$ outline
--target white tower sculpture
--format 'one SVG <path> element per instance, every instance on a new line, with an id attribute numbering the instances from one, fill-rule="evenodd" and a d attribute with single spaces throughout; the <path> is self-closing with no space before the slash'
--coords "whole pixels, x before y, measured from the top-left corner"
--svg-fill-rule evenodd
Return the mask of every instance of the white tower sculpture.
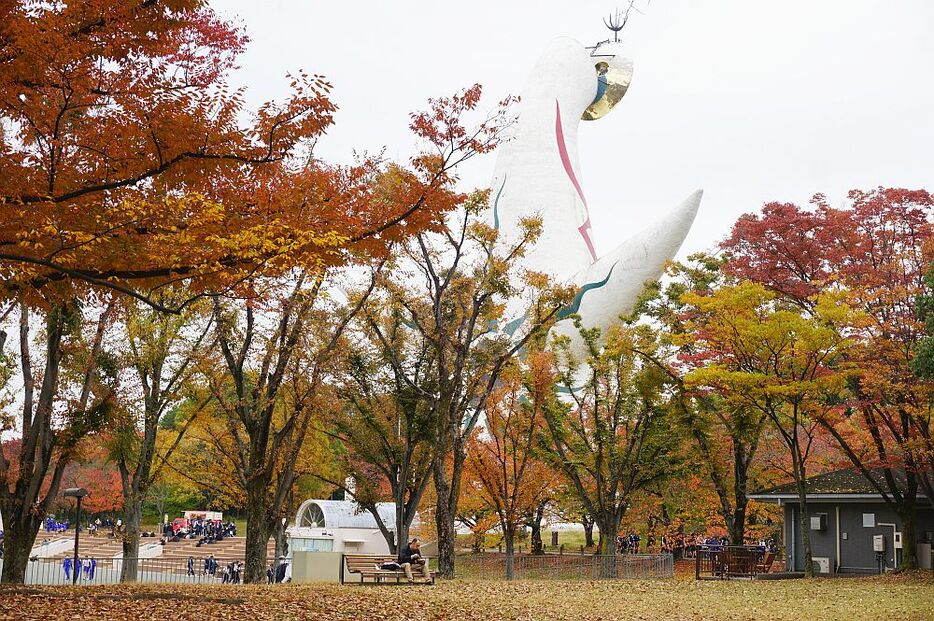
<path id="1" fill-rule="evenodd" d="M 537 213 L 543 218 L 543 231 L 536 246 L 524 258 L 525 267 L 577 285 L 579 293 L 561 315 L 580 314 L 584 327 L 600 327 L 604 332 L 620 315 L 629 312 L 646 282 L 660 277 L 665 263 L 677 253 L 693 222 L 703 193 L 699 189 L 673 210 L 649 225 L 634 221 L 630 229 L 619 232 L 623 241 L 612 251 L 599 255 L 592 239 L 593 225 L 582 185 L 578 155 L 578 127 L 581 120 L 597 120 L 605 116 L 624 95 L 632 77 L 632 59 L 622 56 L 619 43 L 605 43 L 589 50 L 573 39 L 561 38 L 553 41 L 539 60 L 521 97 L 515 136 L 499 152 L 492 184 L 494 226 L 508 239 L 517 233 L 519 219 Z M 581 359 L 584 355 L 582 340 L 570 319 L 562 320 L 554 330 L 572 337 L 572 351 Z"/>

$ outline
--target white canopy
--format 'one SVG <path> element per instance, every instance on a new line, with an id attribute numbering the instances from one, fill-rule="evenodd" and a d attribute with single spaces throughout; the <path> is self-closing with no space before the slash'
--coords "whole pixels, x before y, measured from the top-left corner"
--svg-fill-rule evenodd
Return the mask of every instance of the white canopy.
<path id="1" fill-rule="evenodd" d="M 346 528 L 377 529 L 378 525 L 371 512 L 359 506 L 354 500 L 330 500 L 308 499 L 297 510 L 294 526 L 333 529 Z M 377 503 L 377 510 L 382 521 L 390 531 L 395 531 L 395 503 Z"/>

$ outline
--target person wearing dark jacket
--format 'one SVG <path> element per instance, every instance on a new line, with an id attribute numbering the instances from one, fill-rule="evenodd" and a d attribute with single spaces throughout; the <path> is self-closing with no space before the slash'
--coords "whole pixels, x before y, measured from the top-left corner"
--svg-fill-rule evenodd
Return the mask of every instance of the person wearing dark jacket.
<path id="1" fill-rule="evenodd" d="M 420 547 L 420 540 L 414 537 L 408 545 L 401 549 L 399 556 L 399 562 L 410 583 L 414 583 L 413 566 L 420 570 L 424 579 L 430 582 L 431 576 L 427 561 L 422 557 L 419 551 Z"/>
<path id="2" fill-rule="evenodd" d="M 282 583 L 287 581 L 286 575 L 288 566 L 288 562 L 285 556 L 279 556 L 279 564 L 276 569 L 275 580 L 276 583 Z"/>

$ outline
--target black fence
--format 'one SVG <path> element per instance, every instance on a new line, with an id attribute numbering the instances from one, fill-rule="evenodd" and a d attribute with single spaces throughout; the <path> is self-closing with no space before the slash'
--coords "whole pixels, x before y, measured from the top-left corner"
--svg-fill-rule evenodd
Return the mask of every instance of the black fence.
<path id="1" fill-rule="evenodd" d="M 675 574 L 672 554 L 573 555 L 546 554 L 542 555 L 517 555 L 514 560 L 514 578 L 521 580 L 579 580 L 671 578 Z M 504 555 L 483 553 L 458 556 L 455 565 L 456 577 L 472 580 L 504 580 L 506 575 L 506 560 Z"/>
<path id="2" fill-rule="evenodd" d="M 769 572 L 778 555 L 778 551 L 768 551 L 759 546 L 700 546 L 696 548 L 695 561 L 695 579 L 702 580 L 745 578 L 754 578 L 760 574 Z"/>
<path id="3" fill-rule="evenodd" d="M 243 559 L 214 559 L 216 565 L 209 563 L 210 568 L 205 568 L 205 558 L 194 558 L 189 569 L 188 558 L 171 558 L 153 557 L 137 559 L 137 581 L 145 583 L 208 584 L 237 583 L 242 582 L 243 570 Z M 73 559 L 38 559 L 30 561 L 27 566 L 26 583 L 34 585 L 65 585 L 74 583 L 75 575 Z M 79 558 L 79 566 L 76 583 L 81 585 L 96 584 L 113 584 L 119 582 L 125 558 L 107 558 L 101 559 Z"/>

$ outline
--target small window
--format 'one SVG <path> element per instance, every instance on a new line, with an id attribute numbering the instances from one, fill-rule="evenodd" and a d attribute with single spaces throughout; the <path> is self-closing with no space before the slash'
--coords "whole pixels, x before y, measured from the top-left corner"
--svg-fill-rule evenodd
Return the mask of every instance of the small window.
<path id="1" fill-rule="evenodd" d="M 306 508 L 303 514 L 302 514 L 299 526 L 303 527 L 322 528 L 326 527 L 325 517 L 321 508 L 316 503 L 311 503 Z"/>
<path id="2" fill-rule="evenodd" d="M 871 528 L 875 527 L 875 513 L 862 513 L 862 523 L 863 527 Z"/>
<path id="3" fill-rule="evenodd" d="M 304 539 L 295 539 L 293 548 L 295 551 L 318 552 L 329 552 L 333 550 L 333 540 L 321 538 L 306 538 Z"/>

